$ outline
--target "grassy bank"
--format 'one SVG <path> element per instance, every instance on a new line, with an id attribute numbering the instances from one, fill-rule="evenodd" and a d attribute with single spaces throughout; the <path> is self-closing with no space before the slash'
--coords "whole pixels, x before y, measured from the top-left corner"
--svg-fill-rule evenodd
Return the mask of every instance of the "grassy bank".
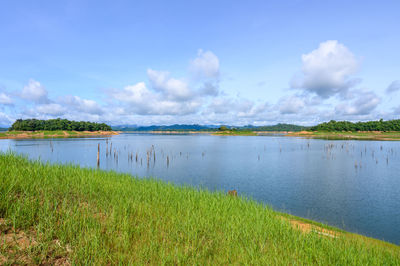
<path id="1" fill-rule="evenodd" d="M 12 131 L 0 132 L 0 139 L 18 139 L 41 138 L 54 138 L 75 137 L 99 136 L 111 135 L 115 135 L 119 133 L 112 131 L 66 131 L 58 130 L 56 131 Z"/>
<path id="2" fill-rule="evenodd" d="M 307 221 L 284 215 L 251 200 L 187 187 L 179 187 L 156 180 L 134 178 L 128 175 L 91 169 L 84 169 L 70 165 L 66 166 L 52 165 L 35 162 L 10 154 L 0 154 L 0 264 L 13 263 L 49 263 L 96 264 L 201 264 L 254 264 L 258 265 L 283 264 L 359 264 L 380 264 L 393 265 L 400 264 L 400 249 L 395 245 L 311 223 L 327 230 L 329 234 L 320 234 L 313 230 L 300 230 L 292 225 L 295 221 L 301 228 Z"/>
<path id="3" fill-rule="evenodd" d="M 287 136 L 294 136 L 311 138 L 330 139 L 334 140 L 336 139 L 340 140 L 340 139 L 344 140 L 348 139 L 361 140 L 400 140 L 400 132 L 383 132 L 379 131 L 361 132 L 347 132 L 343 131 L 337 132 L 315 131 L 302 131 L 300 132 L 295 132 L 287 134 Z"/>

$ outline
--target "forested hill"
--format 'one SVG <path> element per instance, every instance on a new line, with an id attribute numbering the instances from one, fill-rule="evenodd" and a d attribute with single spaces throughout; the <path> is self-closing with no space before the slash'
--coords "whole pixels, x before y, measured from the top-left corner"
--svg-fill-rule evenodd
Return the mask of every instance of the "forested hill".
<path id="1" fill-rule="evenodd" d="M 256 126 L 258 127 L 250 126 L 246 126 L 242 128 L 244 129 L 256 131 L 300 131 L 310 129 L 307 127 L 291 124 L 284 124 L 278 123 L 280 124 L 265 126 Z"/>
<path id="2" fill-rule="evenodd" d="M 46 120 L 28 119 L 22 120 L 24 119 L 17 119 L 9 129 L 11 131 L 35 131 L 44 130 L 53 131 L 57 130 L 80 131 L 111 131 L 111 127 L 104 123 L 100 123 L 80 121 L 70 121 L 66 119 L 54 119 Z"/>
<path id="3" fill-rule="evenodd" d="M 221 126 L 217 125 L 201 125 L 195 124 L 191 125 L 181 124 L 176 124 L 172 125 L 165 126 L 167 125 L 137 126 L 124 125 L 118 126 L 112 126 L 113 130 L 124 131 L 215 131 Z M 251 125 L 239 127 L 231 126 L 224 126 L 230 129 L 240 130 L 263 131 L 299 131 L 309 129 L 306 127 L 289 124 L 275 124 L 277 125 L 263 126 L 251 126 Z"/>
<path id="4" fill-rule="evenodd" d="M 124 131 L 203 131 L 212 130 L 218 127 L 216 126 L 204 126 L 195 124 L 191 125 L 180 124 L 176 124 L 174 125 L 170 125 L 168 126 L 164 125 L 158 126 L 160 125 L 144 126 L 133 126 L 129 125 L 119 126 L 112 126 L 113 130 Z"/>
<path id="5" fill-rule="evenodd" d="M 315 131 L 400 131 L 400 120 L 393 120 L 383 121 L 382 119 L 378 121 L 358 122 L 354 123 L 347 121 L 337 121 L 331 120 L 331 121 L 319 124 L 310 128 L 310 130 Z"/>

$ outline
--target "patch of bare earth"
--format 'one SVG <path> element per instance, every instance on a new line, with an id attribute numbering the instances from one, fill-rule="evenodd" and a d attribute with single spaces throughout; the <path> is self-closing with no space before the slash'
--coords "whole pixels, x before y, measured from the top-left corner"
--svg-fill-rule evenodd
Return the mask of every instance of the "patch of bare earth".
<path id="1" fill-rule="evenodd" d="M 15 137 L 18 138 L 27 138 L 30 136 L 26 133 L 22 133 L 20 134 L 19 134 Z"/>
<path id="2" fill-rule="evenodd" d="M 313 134 L 313 132 L 307 131 L 302 131 L 298 132 L 289 132 L 285 135 L 288 136 L 312 136 Z"/>
<path id="3" fill-rule="evenodd" d="M 9 225 L 5 219 L 0 218 L 0 265 L 8 264 L 11 265 L 36 265 L 39 258 L 40 264 L 53 265 L 71 265 L 68 256 L 58 256 L 52 257 L 49 253 L 45 258 L 41 258 L 37 248 L 39 244 L 37 240 L 37 234 L 32 230 L 22 230 L 16 229 Z M 54 240 L 52 243 L 52 250 L 60 249 L 65 250 L 65 254 L 71 253 L 71 249 L 69 247 L 63 248 L 58 240 Z"/>
<path id="4" fill-rule="evenodd" d="M 297 220 L 289 219 L 285 217 L 282 217 L 282 220 L 289 221 L 292 227 L 295 229 L 299 230 L 304 233 L 316 233 L 320 235 L 332 238 L 337 238 L 339 234 L 340 233 L 330 230 L 314 225 Z"/>

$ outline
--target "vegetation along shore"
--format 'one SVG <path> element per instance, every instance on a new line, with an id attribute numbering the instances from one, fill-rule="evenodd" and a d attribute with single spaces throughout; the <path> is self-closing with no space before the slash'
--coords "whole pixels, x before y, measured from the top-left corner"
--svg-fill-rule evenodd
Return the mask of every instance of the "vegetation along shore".
<path id="1" fill-rule="evenodd" d="M 374 131 L 358 131 L 354 132 L 350 131 L 301 131 L 299 132 L 289 132 L 286 136 L 298 137 L 315 138 L 333 140 L 384 140 L 391 141 L 400 140 L 400 132 L 395 132 L 397 131 L 392 132 Z"/>
<path id="2" fill-rule="evenodd" d="M 66 119 L 52 119 L 48 120 L 26 119 L 17 119 L 7 131 L 0 132 L 0 139 L 17 139 L 40 138 L 52 138 L 75 137 L 104 136 L 115 135 L 119 132 L 112 131 L 110 126 L 103 123 L 99 123 L 82 121 L 70 121 Z"/>
<path id="3" fill-rule="evenodd" d="M 107 135 L 115 135 L 119 132 L 151 133 L 158 134 L 197 134 L 202 133 L 206 134 L 230 136 L 251 136 L 277 134 L 278 133 L 287 136 L 314 138 L 335 139 L 374 140 L 400 140 L 400 120 L 377 121 L 359 122 L 354 123 L 347 121 L 335 121 L 333 120 L 310 127 L 301 126 L 290 124 L 280 124 L 268 126 L 244 126 L 240 127 L 224 126 L 179 125 L 138 127 L 128 126 L 118 126 L 112 127 L 103 123 L 99 123 L 79 121 L 72 121 L 57 118 L 48 120 L 26 119 L 25 120 L 19 119 L 15 121 L 8 131 L 0 132 L 0 138 L 32 138 L 55 137 L 73 137 Z"/>
<path id="4" fill-rule="evenodd" d="M 55 138 L 76 137 L 84 137 L 107 136 L 116 135 L 120 133 L 113 131 L 61 131 L 63 130 L 49 131 L 42 130 L 40 131 L 12 131 L 0 132 L 0 139 L 20 139 L 43 138 Z"/>
<path id="5" fill-rule="evenodd" d="M 308 131 L 293 132 L 288 136 L 297 136 L 313 138 L 334 139 L 342 139 L 365 140 L 400 140 L 400 120 L 392 120 L 384 121 L 382 120 L 376 121 L 358 122 L 354 123 L 347 121 L 335 121 L 333 120 L 310 127 Z"/>
<path id="6" fill-rule="evenodd" d="M 221 126 L 211 125 L 207 126 L 195 125 L 182 125 L 160 126 L 137 127 L 131 126 L 117 126 L 113 127 L 114 130 L 125 131 L 140 133 L 173 134 L 189 134 L 202 133 L 216 135 L 243 136 L 253 136 L 260 135 L 281 134 L 287 136 L 292 136 L 312 138 L 337 139 L 377 140 L 400 140 L 400 120 L 393 120 L 383 121 L 382 119 L 377 121 L 357 122 L 355 123 L 347 121 L 335 121 L 333 120 L 313 126 L 302 126 L 290 124 L 279 124 L 267 126 L 242 126 L 238 127 L 232 126 Z"/>
<path id="7" fill-rule="evenodd" d="M 1 153 L 0 161 L 0 264 L 92 264 L 96 265 L 117 264 L 242 264 L 269 265 L 273 264 L 374 265 L 400 265 L 400 247 L 385 242 L 346 232 L 323 225 L 277 212 L 269 207 L 243 197 L 229 195 L 223 192 L 210 192 L 206 190 L 188 187 L 181 187 L 153 179 L 141 179 L 128 175 L 94 169 L 87 169 L 72 165 L 53 165 L 27 159 L 10 153 Z"/>

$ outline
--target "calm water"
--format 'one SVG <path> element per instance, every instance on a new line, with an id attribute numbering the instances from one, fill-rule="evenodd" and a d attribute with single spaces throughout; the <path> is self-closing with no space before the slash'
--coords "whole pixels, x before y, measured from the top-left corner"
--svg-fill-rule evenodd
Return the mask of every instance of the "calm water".
<path id="1" fill-rule="evenodd" d="M 100 168 L 121 171 L 144 177 L 151 176 L 178 184 L 188 184 L 213 190 L 225 190 L 236 189 L 238 193 L 268 204 L 279 210 L 339 227 L 354 232 L 400 244 L 400 142 L 380 141 L 340 141 L 312 140 L 274 136 L 230 136 L 124 134 L 110 138 L 51 139 L 23 140 L 0 140 L 0 150 L 6 151 L 10 149 L 19 153 L 27 154 L 30 158 L 39 158 L 50 162 L 74 163 L 90 167 L 96 167 L 97 146 L 100 142 Z M 106 147 L 109 151 L 112 143 L 112 153 L 106 156 Z M 149 162 L 146 161 L 149 152 Z M 136 153 L 139 159 L 136 163 Z"/>

